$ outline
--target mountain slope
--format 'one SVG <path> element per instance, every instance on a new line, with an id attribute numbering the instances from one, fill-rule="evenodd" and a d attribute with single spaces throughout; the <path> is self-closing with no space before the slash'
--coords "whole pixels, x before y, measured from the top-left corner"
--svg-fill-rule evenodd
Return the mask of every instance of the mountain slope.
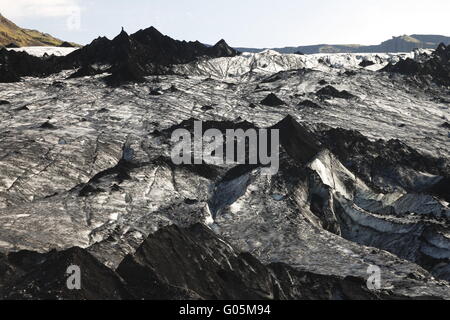
<path id="1" fill-rule="evenodd" d="M 293 53 L 300 52 L 305 54 L 326 53 L 375 53 L 398 52 L 409 52 L 417 48 L 430 49 L 434 49 L 441 43 L 450 44 L 450 37 L 438 35 L 416 35 L 406 35 L 392 38 L 392 39 L 385 41 L 378 45 L 373 45 L 367 46 L 355 44 L 343 45 L 334 45 L 324 44 L 305 46 L 276 48 L 272 50 L 282 53 Z M 238 48 L 236 49 L 242 52 L 260 52 L 266 49 L 246 48 Z"/>
<path id="2" fill-rule="evenodd" d="M 59 46 L 63 44 L 63 41 L 53 37 L 51 35 L 34 30 L 26 29 L 21 28 L 0 14 L 0 46 L 6 46 L 12 44 L 19 46 Z"/>

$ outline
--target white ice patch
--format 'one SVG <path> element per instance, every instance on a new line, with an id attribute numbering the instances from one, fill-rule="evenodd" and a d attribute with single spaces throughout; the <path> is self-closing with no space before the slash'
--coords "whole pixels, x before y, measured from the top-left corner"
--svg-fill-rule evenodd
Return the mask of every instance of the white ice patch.
<path id="1" fill-rule="evenodd" d="M 61 56 L 65 56 L 80 48 L 53 47 L 41 47 L 35 46 L 37 47 L 30 47 L 12 48 L 6 49 L 9 50 L 19 52 L 25 52 L 33 56 L 42 57 L 46 54 L 49 55 Z"/>
<path id="2" fill-rule="evenodd" d="M 389 63 L 395 63 L 403 59 L 409 58 L 414 59 L 418 54 L 414 52 L 408 53 L 343 53 L 302 55 L 294 54 L 281 54 L 272 50 L 267 50 L 259 53 L 251 53 L 245 52 L 238 56 L 203 60 L 194 62 L 184 65 L 180 65 L 175 67 L 178 73 L 185 74 L 203 76 L 210 76 L 219 79 L 239 77 L 252 77 L 252 74 L 273 74 L 278 72 L 306 68 L 321 71 L 338 71 L 348 69 L 363 69 L 360 65 L 362 61 L 372 61 L 374 64 L 364 69 L 375 71 L 382 69 Z"/>

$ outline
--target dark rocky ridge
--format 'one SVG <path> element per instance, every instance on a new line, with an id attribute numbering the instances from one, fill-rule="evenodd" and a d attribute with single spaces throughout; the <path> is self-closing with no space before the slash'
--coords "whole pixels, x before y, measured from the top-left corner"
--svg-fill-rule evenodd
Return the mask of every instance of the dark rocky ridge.
<path id="1" fill-rule="evenodd" d="M 260 102 L 262 105 L 275 107 L 278 106 L 285 105 L 285 102 L 283 101 L 274 94 L 272 93 L 270 93 L 267 97 Z"/>
<path id="2" fill-rule="evenodd" d="M 109 70 L 113 73 L 104 79 L 107 84 L 111 86 L 119 86 L 124 83 L 131 82 L 136 83 L 140 83 L 145 82 L 145 78 L 146 72 L 142 66 L 134 61 L 128 60 L 119 63 Z"/>
<path id="3" fill-rule="evenodd" d="M 219 278 L 217 289 L 208 291 L 208 280 L 183 273 L 183 279 L 168 271 L 172 266 L 160 261 L 161 251 L 174 258 L 185 252 L 202 252 L 204 257 L 215 257 L 214 235 L 195 238 L 204 231 L 183 229 L 199 222 L 207 223 L 220 239 L 236 248 L 225 253 L 233 267 L 235 255 L 250 251 L 274 275 L 286 297 L 350 298 L 367 297 L 364 290 L 367 265 L 378 265 L 383 271 L 383 285 L 389 298 L 406 297 L 448 297 L 448 284 L 431 278 L 429 272 L 436 278 L 449 280 L 448 205 L 441 201 L 448 189 L 445 160 L 436 158 L 446 154 L 447 129 L 439 127 L 446 119 L 447 90 L 439 86 L 425 92 L 404 78 L 361 70 L 351 77 L 339 67 L 337 72 L 322 72 L 285 72 L 271 78 L 265 73 L 234 83 L 207 75 L 203 79 L 190 72 L 175 75 L 148 77 L 149 82 L 117 90 L 104 87 L 99 78 L 65 81 L 66 73 L 54 75 L 46 79 L 24 79 L 20 84 L 2 85 L 2 99 L 11 103 L 2 107 L 1 167 L 0 192 L 1 233 L 1 249 L 6 252 L 20 248 L 45 252 L 53 248 L 63 249 L 80 246 L 114 271 L 127 255 L 130 270 L 145 270 L 144 277 L 131 277 L 139 272 L 124 272 L 126 292 L 153 295 L 147 286 L 139 286 L 140 281 L 154 281 L 159 291 L 172 298 L 199 298 L 198 292 L 178 290 L 160 279 L 164 276 L 177 286 L 184 281 L 205 295 L 217 293 L 228 296 L 237 287 L 248 294 L 245 263 L 225 285 Z M 188 118 L 203 120 L 204 128 L 267 128 L 278 122 L 282 143 L 279 172 L 270 179 L 260 175 L 259 167 L 220 167 L 208 164 L 175 166 L 170 159 L 170 128 L 186 127 L 191 132 L 193 121 L 181 121 Z M 329 97 L 320 109 L 298 108 L 297 103 L 306 99 L 318 102 L 316 91 L 328 84 L 339 86 L 363 98 L 349 100 Z M 219 267 L 228 276 L 229 266 L 206 259 L 195 261 L 183 258 L 170 260 L 181 268 L 206 269 L 214 278 Z M 7 279 L 17 264 L 27 274 L 42 261 L 40 254 L 26 253 L 27 263 L 10 254 L 4 268 Z M 287 103 L 281 108 L 266 108 L 258 104 L 271 91 Z M 217 69 L 238 58 L 196 62 L 205 70 Z M 266 276 L 255 279 L 259 288 L 266 288 Z M 330 126 L 355 130 L 332 129 L 344 132 L 328 133 Z M 286 262 L 278 270 L 273 262 Z M 265 276 L 266 271 L 255 263 L 255 267 Z M 164 228 L 172 223 L 181 230 Z M 55 127 L 40 128 L 47 121 Z M 93 64 L 93 70 L 108 70 Z M 321 133 L 311 128 L 329 128 Z M 137 247 L 143 255 L 135 256 Z M 146 259 L 147 249 L 152 259 Z"/>
<path id="4" fill-rule="evenodd" d="M 19 46 L 13 43 L 12 43 L 5 45 L 5 48 L 21 48 Z"/>
<path id="5" fill-rule="evenodd" d="M 90 65 L 85 65 L 77 70 L 76 72 L 70 75 L 68 79 L 73 79 L 90 76 L 93 76 L 101 73 L 102 71 L 97 69 Z"/>
<path id="6" fill-rule="evenodd" d="M 391 299 L 410 299 L 406 296 L 393 296 L 387 291 L 369 291 L 365 279 L 353 277 L 334 277 L 299 271 L 281 263 L 266 266 L 249 254 L 238 251 L 203 225 L 199 224 L 185 229 L 174 226 L 163 228 L 147 239 L 134 254 L 126 257 L 116 271 L 108 269 L 85 250 L 76 247 L 60 252 L 54 251 L 44 254 L 27 251 L 12 253 L 6 256 L 0 254 L 0 299 L 27 299 L 74 300 L 78 299 L 113 300 L 139 299 L 150 300 L 173 299 L 201 300 L 205 299 L 236 300 L 244 299 L 261 300 L 302 300 L 363 299 L 368 300 Z M 79 266 L 81 271 L 81 290 L 68 290 L 66 284 L 67 268 L 72 265 Z M 440 298 L 423 296 L 418 298 Z"/>
<path id="7" fill-rule="evenodd" d="M 298 106 L 303 108 L 303 107 L 307 108 L 318 109 L 322 108 L 318 104 L 310 100 L 304 100 L 299 103 Z"/>
<path id="8" fill-rule="evenodd" d="M 417 77 L 420 81 L 425 81 L 429 78 L 438 85 L 450 86 L 450 45 L 446 46 L 445 44 L 441 43 L 433 53 L 430 58 L 423 62 L 417 61 L 409 58 L 402 60 L 395 64 L 390 64 L 381 71 L 403 74 L 404 75 Z"/>
<path id="9" fill-rule="evenodd" d="M 37 31 L 38 30 L 25 29 L 18 26 L 0 14 L 0 47 L 5 46 L 9 48 L 15 48 L 29 46 L 58 46 L 62 44 L 70 44 L 71 46 L 75 46 L 75 44 L 71 44 L 55 38 L 48 34 Z"/>
<path id="10" fill-rule="evenodd" d="M 366 60 L 362 61 L 359 65 L 359 66 L 364 67 L 364 68 L 375 64 L 375 62 L 369 60 Z"/>
<path id="11" fill-rule="evenodd" d="M 75 247 L 61 252 L 54 251 L 44 254 L 24 251 L 10 254 L 0 262 L 0 267 L 7 270 L 3 277 L 0 276 L 0 293 L 1 299 L 14 300 L 30 299 L 35 300 L 104 300 L 119 300 L 133 298 L 127 290 L 122 280 L 112 271 L 99 262 L 84 249 Z M 82 273 L 81 284 L 81 290 L 68 290 L 66 282 L 68 275 L 66 275 L 67 268 L 72 265 L 79 266 Z"/>
<path id="12" fill-rule="evenodd" d="M 271 127 L 267 128 L 269 132 L 267 144 L 267 150 L 271 151 L 271 147 L 270 130 L 274 129 L 279 130 L 280 145 L 290 156 L 301 163 L 305 164 L 318 154 L 322 148 L 321 143 L 310 130 L 303 125 L 297 122 L 292 116 L 288 115 L 283 120 Z M 229 129 L 236 130 L 240 129 L 244 131 L 251 129 L 259 130 L 259 128 L 252 123 L 245 121 L 240 122 L 224 121 L 208 121 L 202 123 L 202 129 L 203 133 L 210 129 L 218 129 L 224 136 L 224 148 L 226 148 L 226 131 Z M 163 136 L 168 140 L 175 129 L 185 129 L 194 134 L 194 122 L 197 119 L 190 119 L 182 122 L 178 125 L 169 128 L 161 132 L 154 133 L 157 135 Z M 259 155 L 259 146 L 260 142 L 259 132 L 257 131 L 258 146 L 256 149 Z M 246 161 L 248 161 L 248 144 L 247 142 L 246 157 Z M 256 166 L 249 166 L 245 165 L 250 170 Z"/>
<path id="13" fill-rule="evenodd" d="M 9 76 L 3 76 L 0 81 L 5 82 L 19 81 L 17 77 L 10 73 L 14 70 L 18 77 L 27 76 L 42 77 L 64 70 L 79 68 L 83 69 L 74 77 L 92 73 L 92 65 L 106 65 L 110 67 L 109 71 L 114 74 L 107 82 L 114 85 L 129 81 L 139 81 L 143 75 L 170 73 L 170 66 L 176 64 L 184 64 L 201 57 L 229 57 L 240 54 L 228 46 L 223 39 L 211 47 L 204 45 L 197 41 L 193 42 L 179 41 L 163 35 L 152 27 L 129 35 L 124 30 L 112 40 L 103 37 L 95 40 L 90 44 L 66 56 L 43 59 L 31 56 L 26 53 L 9 51 L 2 49 L 0 53 L 0 64 L 9 72 Z M 142 75 L 136 75 L 136 69 L 142 69 L 137 73 L 142 73 Z"/>
<path id="14" fill-rule="evenodd" d="M 206 46 L 197 41 L 195 42 L 178 41 L 162 34 L 152 27 L 137 32 L 129 36 L 123 29 L 119 35 L 112 40 L 105 38 L 99 38 L 95 40 L 89 45 L 82 48 L 62 58 L 58 63 L 63 69 L 76 68 L 80 67 L 86 70 L 91 65 L 109 65 L 112 75 L 104 80 L 111 86 L 117 86 L 127 82 L 140 82 L 144 81 L 144 76 L 152 74 L 167 74 L 172 72 L 170 68 L 171 65 L 187 63 L 201 57 L 228 57 L 237 55 L 239 53 L 228 46 L 224 40 L 219 41 L 215 46 L 211 47 Z"/>
<path id="15" fill-rule="evenodd" d="M 292 54 L 300 51 L 305 54 L 328 53 L 375 53 L 398 52 L 410 52 L 417 48 L 426 48 L 433 49 L 440 43 L 450 44 L 450 37 L 438 35 L 424 35 L 412 34 L 414 35 L 393 37 L 392 38 L 377 45 L 346 45 L 324 44 L 305 46 L 293 47 L 275 48 L 271 49 L 281 53 L 287 53 Z M 260 52 L 267 49 L 251 48 L 237 48 L 237 50 L 244 52 Z"/>
<path id="16" fill-rule="evenodd" d="M 280 129 L 281 144 L 283 149 L 281 156 L 283 160 L 280 166 L 282 171 L 280 179 L 281 184 L 293 183 L 294 186 L 306 178 L 314 181 L 315 174 L 307 170 L 304 166 L 326 148 L 333 151 L 343 164 L 377 192 L 389 193 L 398 190 L 409 193 L 406 198 L 433 195 L 442 200 L 448 199 L 448 160 L 435 158 L 420 153 L 397 140 L 383 140 L 371 141 L 359 133 L 341 129 L 332 129 L 314 134 L 290 116 L 286 118 L 272 128 Z M 358 234 L 374 234 L 372 228 L 359 227 L 354 231 L 355 225 L 340 206 L 337 199 L 331 200 L 323 196 L 325 191 L 317 192 L 322 188 L 330 188 L 310 185 L 310 210 L 320 219 L 322 228 L 356 242 L 389 251 L 403 258 L 408 259 L 432 271 L 440 265 L 448 265 L 447 259 L 435 260 L 419 249 L 404 247 L 403 241 L 412 241 L 417 242 L 420 236 L 405 234 L 394 236 L 380 232 L 366 239 Z M 242 165 L 229 170 L 218 183 L 220 192 L 210 199 L 209 206 L 214 218 L 220 216 L 224 208 L 243 196 L 244 190 L 230 188 L 233 182 L 248 176 L 255 167 Z M 441 212 L 425 213 L 419 228 L 424 230 L 424 236 L 439 234 L 442 225 L 432 220 L 436 219 L 445 225 L 449 219 L 445 215 L 445 205 Z M 230 128 L 250 128 L 255 126 L 249 123 L 242 124 L 222 122 L 210 122 L 205 127 Z M 380 207 L 379 213 L 376 208 L 371 211 L 393 217 L 401 217 L 405 214 L 397 207 Z M 416 182 L 414 176 L 418 172 L 433 174 L 441 177 L 425 183 Z M 349 190 L 357 187 L 357 181 L 353 182 L 349 176 L 345 183 Z M 185 122 L 180 126 L 192 130 L 192 123 Z M 435 271 L 441 277 L 447 280 L 448 274 Z M 406 179 L 402 178 L 405 171 L 411 176 Z M 391 181 L 388 189 L 383 182 L 387 180 Z M 330 166 L 338 168 L 338 162 Z M 229 195 L 232 199 L 224 201 Z M 391 245 L 398 241 L 398 245 Z"/>
<path id="17" fill-rule="evenodd" d="M 448 159 L 431 157 L 420 153 L 398 140 L 391 140 L 387 141 L 380 139 L 376 141 L 371 141 L 358 132 L 341 129 L 332 129 L 320 132 L 321 137 L 321 142 L 335 154 L 348 168 L 354 172 L 366 182 L 376 188 L 381 188 L 380 191 L 389 191 L 377 184 L 374 178 L 378 175 L 385 176 L 387 168 L 391 168 L 394 176 L 395 168 L 399 167 L 406 168 L 422 172 L 426 172 L 444 178 L 441 182 L 450 180 L 450 163 Z M 447 201 L 450 199 L 450 194 L 448 189 L 442 188 L 434 188 L 432 193 Z M 431 190 L 425 190 L 417 189 L 405 183 L 401 183 L 399 186 L 411 192 L 426 192 Z"/>
<path id="18" fill-rule="evenodd" d="M 346 90 L 340 91 L 330 85 L 328 85 L 324 87 L 317 91 L 316 95 L 322 99 L 330 98 L 334 98 L 349 99 L 355 98 L 355 96 L 347 91 Z"/>
<path id="19" fill-rule="evenodd" d="M 60 47 L 67 48 L 71 48 L 78 47 L 73 44 L 66 41 L 65 41 L 58 46 Z"/>

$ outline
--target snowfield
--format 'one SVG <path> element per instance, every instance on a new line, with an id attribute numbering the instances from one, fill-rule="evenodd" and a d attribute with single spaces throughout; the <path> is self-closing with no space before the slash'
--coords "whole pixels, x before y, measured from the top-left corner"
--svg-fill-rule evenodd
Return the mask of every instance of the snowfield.
<path id="1" fill-rule="evenodd" d="M 8 50 L 16 51 L 21 52 L 26 52 L 31 55 L 39 57 L 43 57 L 44 55 L 48 55 L 63 56 L 67 55 L 78 49 L 78 48 L 55 47 L 45 47 L 37 46 L 35 47 L 30 47 L 12 48 L 8 48 Z"/>

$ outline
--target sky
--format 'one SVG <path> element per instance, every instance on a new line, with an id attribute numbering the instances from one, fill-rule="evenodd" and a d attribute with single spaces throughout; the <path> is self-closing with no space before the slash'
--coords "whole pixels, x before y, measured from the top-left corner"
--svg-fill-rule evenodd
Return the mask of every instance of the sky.
<path id="1" fill-rule="evenodd" d="M 22 27 L 34 29 L 48 33 L 63 40 L 86 44 L 99 36 L 113 37 L 118 34 L 123 26 L 129 34 L 153 25 L 163 33 L 179 40 L 198 40 L 204 43 L 213 44 L 223 38 L 232 46 L 267 48 L 319 44 L 378 44 L 392 37 L 407 34 L 438 34 L 450 36 L 450 0 L 262 0 L 130 0 L 126 1 L 112 0 L 0 0 L 0 13 Z"/>

